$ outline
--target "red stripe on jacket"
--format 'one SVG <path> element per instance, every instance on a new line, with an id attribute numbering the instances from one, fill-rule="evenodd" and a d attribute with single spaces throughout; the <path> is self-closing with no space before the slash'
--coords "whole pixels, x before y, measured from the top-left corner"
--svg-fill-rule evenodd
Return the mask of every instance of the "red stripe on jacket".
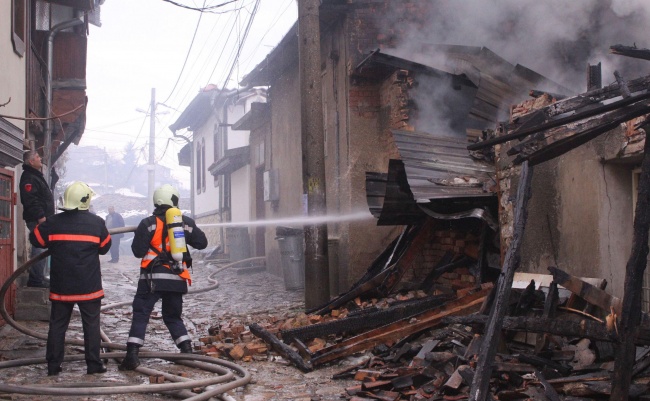
<path id="1" fill-rule="evenodd" d="M 80 294 L 68 295 L 58 294 L 50 292 L 49 299 L 53 301 L 72 302 L 87 301 L 96 299 L 100 298 L 104 296 L 104 292 L 102 288 L 102 290 L 87 294 Z"/>

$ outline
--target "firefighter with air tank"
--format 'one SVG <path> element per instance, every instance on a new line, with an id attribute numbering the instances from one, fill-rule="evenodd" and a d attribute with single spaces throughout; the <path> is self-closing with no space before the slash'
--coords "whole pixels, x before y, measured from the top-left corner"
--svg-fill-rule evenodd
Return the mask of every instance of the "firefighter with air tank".
<path id="1" fill-rule="evenodd" d="M 182 215 L 178 207 L 179 193 L 173 186 L 165 184 L 155 190 L 153 196 L 154 210 L 152 215 L 142 220 L 136 230 L 131 248 L 134 256 L 141 258 L 140 275 L 132 306 L 133 310 L 131 326 L 127 343 L 127 354 L 119 366 L 119 370 L 133 370 L 140 364 L 138 356 L 139 348 L 144 345 L 146 329 L 151 313 L 158 300 L 162 299 L 162 318 L 170 333 L 175 344 L 182 353 L 192 353 L 191 340 L 182 319 L 183 294 L 187 293 L 191 280 L 189 269 L 192 261 L 186 245 L 199 249 L 207 248 L 207 239 L 203 231 L 199 229 L 193 219 Z"/>

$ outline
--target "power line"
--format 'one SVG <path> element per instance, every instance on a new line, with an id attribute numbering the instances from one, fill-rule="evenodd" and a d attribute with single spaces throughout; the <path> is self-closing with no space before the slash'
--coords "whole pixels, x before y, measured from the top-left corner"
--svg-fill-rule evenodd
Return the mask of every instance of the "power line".
<path id="1" fill-rule="evenodd" d="M 168 96 L 162 103 L 166 103 L 170 99 L 180 80 L 183 73 L 193 47 L 196 36 L 202 19 L 203 13 L 201 12 L 198 19 L 194 32 L 192 39 L 185 58 L 183 65 L 175 83 L 173 87 Z M 207 0 L 204 0 L 203 6 L 205 9 L 205 4 Z"/>
<path id="2" fill-rule="evenodd" d="M 205 1 L 204 3 L 204 7 L 200 8 L 188 6 L 171 0 L 163 0 L 161 1 L 167 2 L 176 6 L 187 9 L 203 12 L 218 13 L 218 12 L 211 11 L 215 9 L 216 9 L 235 2 L 239 0 L 231 0 L 217 5 L 206 7 L 205 6 Z"/>
<path id="3" fill-rule="evenodd" d="M 250 18 L 245 30 L 244 36 L 237 50 L 237 54 L 229 73 L 228 74 L 224 83 L 222 90 L 225 89 L 226 85 L 230 78 L 241 53 L 241 51 L 250 31 L 250 29 L 260 3 L 260 0 L 257 0 L 255 4 L 254 9 L 252 10 Z"/>

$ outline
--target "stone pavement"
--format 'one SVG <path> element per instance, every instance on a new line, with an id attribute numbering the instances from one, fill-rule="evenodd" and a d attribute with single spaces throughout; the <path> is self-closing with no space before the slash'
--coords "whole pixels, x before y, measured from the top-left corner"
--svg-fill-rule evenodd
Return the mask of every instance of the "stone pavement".
<path id="1" fill-rule="evenodd" d="M 209 334 L 207 329 L 223 319 L 238 319 L 244 324 L 256 322 L 257 318 L 270 315 L 289 316 L 304 311 L 304 297 L 302 291 L 285 291 L 282 279 L 255 268 L 224 268 L 222 263 L 195 261 L 191 291 L 198 293 L 185 295 L 184 319 L 193 341 Z M 319 401 L 340 400 L 345 388 L 353 384 L 349 381 L 331 380 L 332 375 L 346 367 L 346 362 L 304 374 L 275 354 L 261 360 L 236 363 L 252 374 L 252 382 L 244 387 L 232 391 L 227 394 L 238 401 L 309 400 Z M 56 377 L 47 377 L 45 365 L 36 365 L 0 370 L 0 381 L 15 384 L 48 384 L 77 382 L 128 383 L 135 384 L 148 383 L 149 378 L 136 372 L 119 372 L 115 361 L 111 360 L 107 366 L 109 370 L 105 375 L 86 375 L 84 362 L 64 362 L 64 372 Z M 105 263 L 111 258 L 107 255 L 101 257 L 105 293 L 104 305 L 132 300 L 139 272 L 139 261 L 131 255 L 123 253 L 118 264 Z M 25 335 L 7 325 L 0 330 L 0 360 L 45 357 L 45 341 Z M 112 342 L 124 344 L 128 335 L 131 311 L 130 305 L 106 310 L 102 315 L 102 328 Z M 146 401 L 175 398 L 160 394 L 125 394 L 96 397 L 44 396 L 5 394 L 0 396 L 0 400 L 69 400 L 73 401 L 110 400 Z M 159 302 L 149 323 L 145 346 L 152 351 L 178 352 L 161 318 Z M 191 378 L 193 369 L 158 360 L 143 359 L 143 365 L 156 369 L 170 368 L 187 372 Z M 82 338 L 80 317 L 75 312 L 67 334 L 67 338 Z M 47 322 L 35 321 L 21 321 L 29 329 L 47 333 Z M 66 355 L 83 353 L 83 347 L 67 345 Z M 214 283 L 213 278 L 218 281 L 218 288 L 208 291 L 200 292 Z"/>

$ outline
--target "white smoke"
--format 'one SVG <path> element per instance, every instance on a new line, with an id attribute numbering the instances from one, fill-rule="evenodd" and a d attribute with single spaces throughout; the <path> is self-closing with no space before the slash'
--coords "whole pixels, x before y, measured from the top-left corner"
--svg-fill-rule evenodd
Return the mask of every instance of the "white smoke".
<path id="1" fill-rule="evenodd" d="M 584 92 L 586 88 L 587 64 L 602 63 L 603 86 L 615 81 L 612 73 L 617 69 L 629 80 L 648 74 L 650 70 L 650 61 L 641 60 L 610 54 L 609 47 L 616 44 L 646 48 L 650 47 L 650 38 L 646 30 L 650 23 L 650 0 L 473 0 L 451 1 L 433 0 L 425 3 L 429 5 L 426 25 L 407 23 L 403 20 L 391 21 L 391 28 L 400 32 L 405 39 L 398 44 L 399 53 L 405 58 L 420 51 L 422 43 L 486 47 L 513 64 L 521 64 L 577 92 Z"/>

